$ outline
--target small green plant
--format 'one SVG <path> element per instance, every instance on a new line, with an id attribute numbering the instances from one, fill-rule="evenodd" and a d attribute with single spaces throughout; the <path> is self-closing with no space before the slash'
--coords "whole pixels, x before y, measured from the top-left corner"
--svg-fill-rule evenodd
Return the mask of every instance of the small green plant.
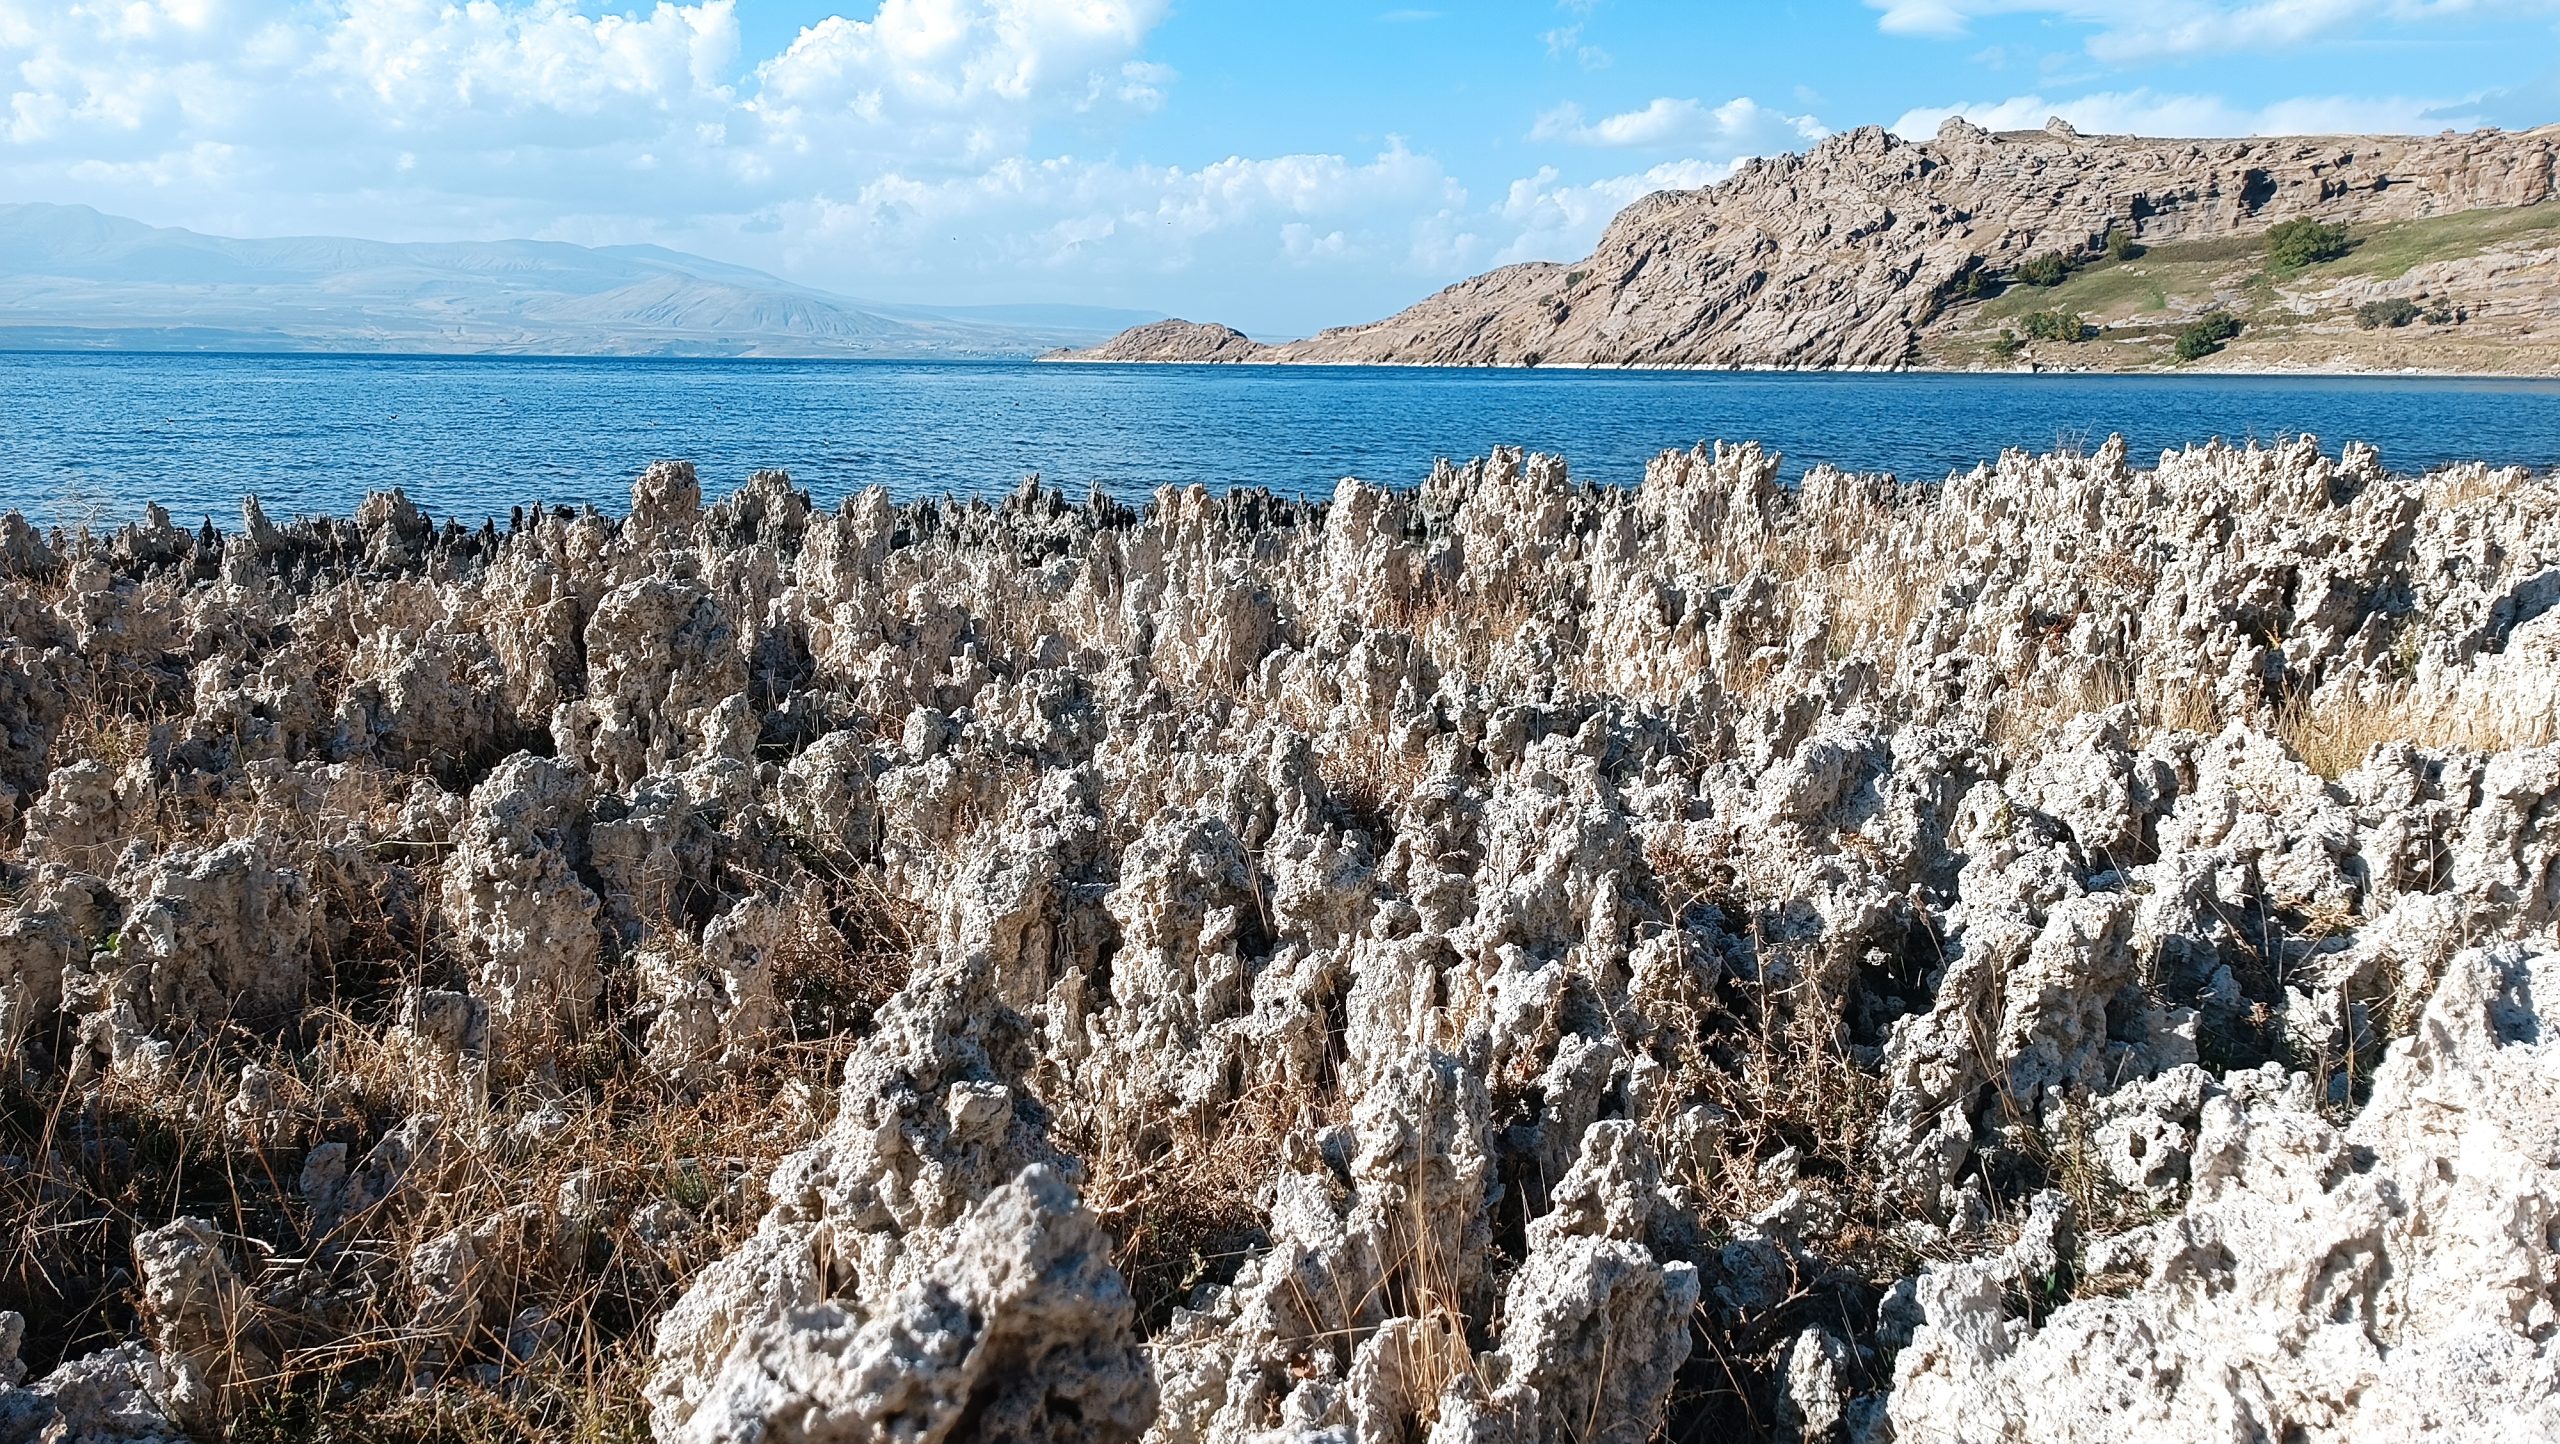
<path id="1" fill-rule="evenodd" d="M 2022 319 L 2026 336 L 2032 340 L 2076 343 L 2084 339 L 2089 329 L 2083 316 L 2078 312 L 2060 308 L 2030 313 Z"/>
<path id="2" fill-rule="evenodd" d="M 2213 354 L 2241 333 L 2241 323 L 2226 311 L 2216 310 L 2185 327 L 2178 335 L 2175 344 L 2175 358 L 2182 363 L 2191 362 Z"/>
<path id="3" fill-rule="evenodd" d="M 2352 245 L 2345 225 L 2324 223 L 2305 217 L 2282 222 L 2267 232 L 2269 264 L 2279 271 L 2297 271 L 2313 264 L 2336 259 L 2346 254 Z"/>
<path id="4" fill-rule="evenodd" d="M 2032 257 L 2020 264 L 2016 272 L 2016 279 L 2022 284 L 2042 288 L 2057 286 L 2069 277 L 2073 268 L 2071 258 L 2056 250 Z"/>
<path id="5" fill-rule="evenodd" d="M 2118 262 L 2129 261 L 2142 255 L 2145 250 L 2137 241 L 2132 230 L 2128 227 L 2114 226 L 2107 231 L 2103 243 L 2103 254 L 2107 260 Z"/>
<path id="6" fill-rule="evenodd" d="M 2421 308 L 2407 298 L 2396 297 L 2366 302 L 2359 306 L 2355 313 L 2356 322 L 2361 329 L 2399 328 L 2408 326 L 2421 317 Z"/>
<path id="7" fill-rule="evenodd" d="M 1583 269 L 1568 270 L 1564 278 L 1564 286 L 1568 292 L 1578 288 L 1589 277 L 1590 271 Z"/>
<path id="8" fill-rule="evenodd" d="M 2014 331 L 2004 327 L 1990 346 L 1989 353 L 1993 359 L 2001 361 L 2012 361 L 2023 351 L 2023 343 Z"/>

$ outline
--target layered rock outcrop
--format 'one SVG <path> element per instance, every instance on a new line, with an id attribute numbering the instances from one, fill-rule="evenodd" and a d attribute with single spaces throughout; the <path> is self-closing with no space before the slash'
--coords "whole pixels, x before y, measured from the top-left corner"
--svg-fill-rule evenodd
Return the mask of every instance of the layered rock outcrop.
<path id="1" fill-rule="evenodd" d="M 1750 161 L 1716 187 L 1650 194 L 1618 213 L 1592 254 L 1578 262 L 1514 264 L 1456 284 L 1390 318 L 1273 346 L 1203 348 L 1195 325 L 1140 328 L 1080 356 L 1096 359 L 1448 365 L 1647 365 L 1835 368 L 1903 366 L 1975 279 L 1987 281 L 2038 255 L 2095 256 L 2112 229 L 2149 244 L 2253 234 L 2299 216 L 2335 223 L 2393 221 L 2540 204 L 2554 197 L 2560 126 L 2516 133 L 2193 140 L 2081 135 L 2059 121 L 2038 132 L 1987 132 L 1958 118 L 1925 143 L 1864 126 L 1800 153 Z M 2508 301 L 2548 302 L 2547 285 Z"/>
<path id="2" fill-rule="evenodd" d="M 623 1421 L 667 1439 L 1386 1440 L 2369 1438 L 2551 1423 L 2559 1400 L 2552 999 L 2560 982 L 2560 477 L 2461 465 L 2422 478 L 2301 444 L 2026 456 L 1923 484 L 1818 470 L 1792 489 L 1754 446 L 1665 454 L 1633 489 L 1581 486 L 1561 460 L 1503 452 L 1397 492 L 1345 481 L 1325 503 L 1168 490 L 1139 510 L 1027 488 L 998 506 L 855 498 L 829 512 L 771 474 L 708 506 L 689 469 L 653 469 L 625 518 L 534 510 L 505 530 L 437 526 L 395 494 L 348 520 L 49 536 L 1 521 L 1 750 L 0 1037 L 13 1051 L 0 1199 L 47 1248 L 47 1293 L 0 1279 L 0 1424 L 35 1438 L 212 1433 L 269 1397 Z"/>
<path id="3" fill-rule="evenodd" d="M 1126 361 L 1165 363 L 1207 363 L 1257 360 L 1269 348 L 1224 325 L 1170 319 L 1128 329 L 1099 346 L 1050 353 L 1046 359 L 1103 362 Z"/>

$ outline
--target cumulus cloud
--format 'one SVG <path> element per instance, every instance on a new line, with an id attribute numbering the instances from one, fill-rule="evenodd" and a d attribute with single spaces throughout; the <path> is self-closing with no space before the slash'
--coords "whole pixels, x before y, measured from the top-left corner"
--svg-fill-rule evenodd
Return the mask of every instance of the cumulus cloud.
<path id="1" fill-rule="evenodd" d="M 2560 13 L 2560 0 L 2236 0 L 2148 0 L 2139 4 L 2110 3 L 2106 0 L 1866 0 L 1867 6 L 1880 12 L 1879 27 L 1889 33 L 1944 38 L 1966 34 L 1974 20 L 1998 15 L 2045 14 L 2094 28 L 2086 47 L 2098 59 L 2119 63 L 2193 55 L 2282 48 L 2378 22 L 2410 23 L 2489 13 Z"/>
<path id="2" fill-rule="evenodd" d="M 874 278 L 933 278 L 950 299 L 996 299 L 1002 292 L 952 294 L 953 277 L 986 277 L 1016 292 L 1042 278 L 1187 314 L 1199 311 L 1264 334 L 1309 330 L 1309 298 L 1321 297 L 1323 322 L 1366 319 L 1397 308 L 1450 275 L 1481 266 L 1489 250 L 1463 187 L 1435 160 L 1396 142 L 1366 161 L 1329 153 L 1229 158 L 1197 166 L 1131 164 L 1071 157 L 1005 158 L 978 172 L 931 177 L 892 171 L 848 190 L 781 204 L 773 212 L 785 241 L 785 262 L 800 270 L 833 255 L 859 255 Z M 1238 277 L 1305 276 L 1285 287 L 1256 285 L 1237 295 Z"/>
<path id="3" fill-rule="evenodd" d="M 2299 97 L 2250 108 L 2213 95 L 2157 93 L 2147 89 L 2086 94 L 2063 101 L 2034 95 L 1915 109 L 1904 114 L 1889 128 L 1906 137 L 1925 140 L 1949 117 L 1959 116 L 1992 131 L 2034 129 L 2058 115 L 2084 133 L 2190 137 L 2285 135 L 2424 133 L 2477 122 L 2435 100 L 2401 97 Z"/>
<path id="4" fill-rule="evenodd" d="M 1170 0 L 860 0 L 750 54 L 731 0 L 0 0 L 0 195 L 81 200 L 158 222 L 239 233 L 335 231 L 417 238 L 534 235 L 593 244 L 648 240 L 769 267 L 853 294 L 954 302 L 1066 297 L 1189 308 L 1276 330 L 1302 325 L 1319 296 L 1334 320 L 1364 319 L 1481 264 L 1510 232 L 1433 158 L 1394 141 L 1366 156 L 1308 153 L 1148 165 L 1109 154 L 1119 129 L 1162 104 L 1180 78 L 1146 52 Z M 1294 272 L 1308 282 L 1279 288 L 1244 279 Z"/>
<path id="5" fill-rule="evenodd" d="M 1730 177 L 1739 160 L 1688 160 L 1669 161 L 1641 172 L 1577 184 L 1564 184 L 1556 167 L 1541 167 L 1534 175 L 1513 181 L 1496 211 L 1514 236 L 1493 258 L 1495 264 L 1577 258 L 1590 252 L 1616 213 L 1642 196 L 1664 190 L 1701 188 Z"/>
<path id="6" fill-rule="evenodd" d="M 1324 153 L 1226 159 L 1196 167 L 1132 165 L 1060 157 L 1037 161 L 1010 158 L 975 174 L 930 180 L 895 172 L 874 178 L 843 198 L 824 197 L 782 207 L 796 246 L 825 249 L 851 246 L 914 267 L 941 266 L 954 246 L 992 267 L 1071 270 L 1088 275 L 1171 273 L 1220 263 L 1216 240 L 1279 253 L 1301 262 L 1356 262 L 1411 273 L 1437 269 L 1451 258 L 1445 227 L 1461 218 L 1467 194 L 1436 162 L 1395 143 L 1366 163 Z"/>
<path id="7" fill-rule="evenodd" d="M 1551 59 L 1571 59 L 1588 71 L 1608 68 L 1615 58 L 1603 47 L 1583 41 L 1585 26 L 1579 23 L 1552 28 L 1541 33 L 1540 38 Z"/>
<path id="8" fill-rule="evenodd" d="M 1805 147 L 1829 132 L 1811 115 L 1790 115 L 1743 96 L 1712 106 L 1693 98 L 1662 97 L 1636 109 L 1590 120 L 1576 104 L 1562 104 L 1537 116 L 1530 133 L 1531 140 L 1605 149 L 1675 150 L 1680 156 L 1636 172 L 1570 183 L 1553 164 L 1512 182 L 1492 213 L 1507 237 L 1493 257 L 1497 264 L 1536 259 L 1571 259 L 1588 253 L 1614 215 L 1632 201 L 1659 190 L 1705 187 L 1727 178 L 1741 159 Z"/>
<path id="9" fill-rule="evenodd" d="M 1777 150 L 1820 138 L 1828 132 L 1810 116 L 1787 116 L 1744 96 L 1710 108 L 1697 99 L 1662 97 L 1639 109 L 1586 122 L 1578 105 L 1567 103 L 1540 114 L 1531 130 L 1531 138 L 1605 147 L 1677 147 L 1715 152 L 1726 157 Z"/>

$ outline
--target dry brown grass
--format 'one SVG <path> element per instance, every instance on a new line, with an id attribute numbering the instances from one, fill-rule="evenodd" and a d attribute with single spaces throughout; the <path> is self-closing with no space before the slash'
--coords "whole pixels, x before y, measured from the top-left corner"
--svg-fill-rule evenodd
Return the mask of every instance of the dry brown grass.
<path id="1" fill-rule="evenodd" d="M 1395 747 L 1383 732 L 1365 731 L 1349 735 L 1338 745 L 1318 748 L 1315 761 L 1327 793 L 1353 824 L 1381 841 L 1395 836 L 1395 814 L 1426 776 L 1423 764 Z"/>
<path id="2" fill-rule="evenodd" d="M 903 981 L 914 916 L 865 878 L 808 885 L 792 905 L 798 923 L 772 966 L 790 1028 L 755 1057 L 702 1088 L 651 1071 L 630 1028 L 611 1016 L 527 1070 L 547 1082 L 491 1108 L 394 1042 L 384 998 L 313 1008 L 299 1022 L 309 1046 L 299 1056 L 235 1030 L 179 1054 L 174 1069 L 154 1076 L 114 1069 L 92 1084 L 12 1070 L 0 1084 L 0 1150 L 32 1165 L 0 1172 L 0 1306 L 27 1313 L 33 1368 L 130 1336 L 142 1328 L 132 1252 L 135 1235 L 181 1215 L 213 1220 L 253 1301 L 243 1323 L 243 1374 L 227 1392 L 221 1432 L 233 1439 L 635 1440 L 647 1437 L 640 1396 L 655 1320 L 696 1270 L 731 1249 L 762 1211 L 755 1189 L 774 1163 L 822 1127 L 833 1081 L 881 1002 Z M 297 1186 L 304 1156 L 322 1142 L 347 1144 L 350 1169 L 405 1120 L 437 1114 L 440 1156 L 415 1168 L 389 1198 L 336 1219 L 314 1211 Z M 420 1327 L 406 1265 L 440 1234 L 481 1234 L 476 1307 L 455 1333 Z M 243 1128 L 224 1111 L 241 1068 L 253 1062 L 281 1074 L 279 1115 Z M 528 1308 L 548 1318 L 549 1343 L 527 1358 L 510 1352 L 509 1332 Z M 542 1092 L 554 1117 L 539 1136 L 511 1132 Z M 412 975 L 410 959 L 371 962 L 386 978 Z M 587 1200 L 576 1218 L 555 1211 L 565 1192 Z M 422 1373 L 440 1382 L 430 1394 L 410 1388 Z"/>
<path id="3" fill-rule="evenodd" d="M 2122 666 L 2098 664 L 2083 668 L 2059 685 L 2031 682 L 2013 684 L 1993 707 L 1987 732 L 1989 740 L 2013 757 L 2046 744 L 2070 723 L 2084 716 L 2130 704 L 2137 724 L 2129 741 L 2138 745 L 2163 732 L 2215 732 L 2224 724 L 2223 712 L 2209 685 L 2199 678 L 2134 678 Z"/>
<path id="4" fill-rule="evenodd" d="M 1083 1160 L 1088 1171 L 1083 1196 L 1114 1240 L 1114 1260 L 1136 1300 L 1142 1330 L 1159 1330 L 1203 1282 L 1229 1280 L 1245 1259 L 1268 1244 L 1265 1190 L 1279 1169 L 1286 1139 L 1325 1114 L 1332 1100 L 1268 1083 L 1205 1117 L 1177 1116 L 1142 1122 L 1090 1111 L 1067 1114 L 1060 1129 L 1060 1145 Z"/>
<path id="5" fill-rule="evenodd" d="M 2560 739 L 2560 717 L 2521 718 L 2494 710 L 2419 700 L 2405 683 L 2377 693 L 2358 693 L 2335 687 L 2290 698 L 2278 708 L 2274 720 L 2276 734 L 2306 766 L 2333 781 L 2362 765 L 2377 747 L 2400 741 L 2428 749 L 2459 747 L 2491 752 L 2545 745 Z"/>

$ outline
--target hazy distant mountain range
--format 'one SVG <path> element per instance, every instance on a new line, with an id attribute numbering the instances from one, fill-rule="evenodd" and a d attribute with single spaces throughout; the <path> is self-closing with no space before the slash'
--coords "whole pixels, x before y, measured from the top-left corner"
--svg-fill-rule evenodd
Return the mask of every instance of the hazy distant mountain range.
<path id="1" fill-rule="evenodd" d="M 924 307 L 866 302 L 802 286 L 768 274 L 653 246 L 585 247 L 558 242 L 390 243 L 333 237 L 234 239 L 145 224 L 80 206 L 0 203 L 0 349 L 251 350 L 610 355 L 1003 357 L 1093 342 L 1158 313 L 1063 305 Z"/>

